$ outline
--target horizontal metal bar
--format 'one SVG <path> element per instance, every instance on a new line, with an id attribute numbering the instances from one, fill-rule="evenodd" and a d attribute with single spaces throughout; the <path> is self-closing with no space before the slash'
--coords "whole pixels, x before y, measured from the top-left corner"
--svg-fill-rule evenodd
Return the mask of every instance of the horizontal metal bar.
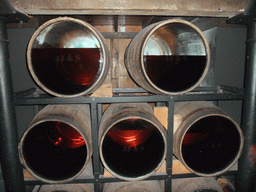
<path id="1" fill-rule="evenodd" d="M 15 98 L 15 105 L 19 106 L 26 105 L 37 105 L 56 104 L 77 104 L 82 103 L 80 104 L 87 103 L 92 103 L 92 100 L 95 99 L 97 104 L 98 103 L 108 103 L 127 102 L 143 102 L 168 101 L 169 97 L 169 96 L 160 95 L 146 96 L 132 96 L 126 97 L 128 96 L 122 97 L 81 97 L 69 98 L 53 97 L 49 97 L 45 98 L 40 96 L 37 98 L 25 98 L 21 99 L 19 98 Z"/>
<path id="2" fill-rule="evenodd" d="M 162 95 L 140 96 L 129 96 L 107 97 L 85 97 L 87 96 L 82 97 L 70 98 L 50 97 L 44 98 L 40 96 L 37 98 L 15 98 L 15 105 L 17 106 L 28 105 L 36 105 L 59 104 L 79 104 L 92 103 L 92 100 L 95 99 L 96 103 L 117 103 L 140 102 L 166 102 L 172 99 L 175 101 L 193 101 L 206 100 L 210 101 L 223 100 L 242 100 L 243 98 L 243 93 L 216 93 L 212 94 L 197 94 L 175 95 L 176 96 L 168 95 Z"/>
<path id="3" fill-rule="evenodd" d="M 212 92 L 210 91 L 223 92 L 224 90 L 227 91 L 236 93 L 240 93 L 243 92 L 243 88 L 240 88 L 231 86 L 223 85 L 219 85 L 221 86 L 209 87 L 201 86 L 197 87 L 186 94 L 197 92 Z M 135 87 L 133 88 L 113 88 L 113 93 L 143 93 L 148 92 L 148 91 L 140 87 Z"/>
<path id="4" fill-rule="evenodd" d="M 101 177 L 97 179 L 92 177 L 78 177 L 78 178 L 73 180 L 67 183 L 74 183 L 72 184 L 79 183 L 96 183 L 101 182 L 99 183 L 117 182 L 121 182 L 125 181 L 116 177 Z M 168 174 L 164 173 L 161 173 L 150 176 L 144 180 L 164 180 L 169 178 L 170 177 Z M 187 173 L 183 174 L 175 174 L 171 175 L 171 178 L 174 179 L 186 178 L 199 177 L 201 177 L 197 175 L 192 173 Z M 41 185 L 48 184 L 39 180 L 25 180 L 25 185 Z M 232 176 L 236 175 L 238 171 L 229 171 L 223 174 L 221 175 L 223 176 Z"/>
<path id="5" fill-rule="evenodd" d="M 72 184 L 83 183 L 96 183 L 101 182 L 99 183 L 116 182 L 121 182 L 125 181 L 116 177 L 105 177 L 95 178 L 89 177 L 91 178 L 85 178 L 81 177 L 66 183 Z M 160 174 L 153 175 L 151 176 L 144 180 L 163 180 L 168 178 L 168 175 L 164 173 Z M 25 180 L 25 185 L 43 185 L 48 184 L 38 180 Z"/>
<path id="6" fill-rule="evenodd" d="M 102 98 L 96 98 L 96 102 L 99 103 L 115 103 L 126 102 L 124 103 L 131 102 L 166 102 L 172 99 L 175 101 L 192 101 L 207 100 L 211 101 L 218 100 L 242 100 L 243 98 L 243 93 L 230 93 L 226 94 L 222 93 L 218 93 L 214 94 L 199 94 L 179 95 L 172 96 L 168 95 L 162 95 L 142 96 L 134 96 L 112 97 L 106 98 L 100 97 Z"/>
<path id="7" fill-rule="evenodd" d="M 174 96 L 174 100 L 177 101 L 200 101 L 205 100 L 210 101 L 227 100 L 242 100 L 244 96 L 243 97 L 243 93 L 217 93 L 215 94 L 196 94 L 184 95 L 180 95 Z"/>
<path id="8" fill-rule="evenodd" d="M 98 97 L 94 98 L 94 97 L 85 96 L 73 98 L 68 98 L 54 97 L 47 94 L 42 94 L 35 88 L 20 92 L 15 94 L 14 102 L 15 100 L 15 105 L 19 106 L 24 105 L 36 105 L 59 104 L 79 104 L 92 103 L 92 100 L 95 99 L 96 103 L 115 103 L 122 102 L 120 103 L 135 102 L 166 102 L 173 99 L 175 101 L 185 101 L 208 100 L 212 101 L 217 100 L 242 100 L 244 96 L 243 95 L 243 89 L 229 86 L 222 85 L 218 87 L 198 87 L 192 92 L 182 95 L 159 95 L 141 96 L 143 95 L 137 96 L 133 95 L 127 96 L 129 95 L 114 97 Z M 143 93 L 148 92 L 141 88 L 115 88 L 113 93 Z M 233 93 L 225 93 L 220 90 L 225 90 Z M 215 93 L 206 93 L 209 91 L 218 91 Z M 36 92 L 38 97 L 32 97 Z M 31 97 L 23 98 L 23 97 L 32 95 Z M 198 93 L 203 92 L 205 93 Z"/>
<path id="9" fill-rule="evenodd" d="M 78 183 L 92 183 L 97 182 L 96 179 L 91 177 L 92 178 L 84 178 L 80 177 L 80 178 L 72 180 L 72 181 L 66 183 L 75 183 L 73 184 Z M 26 180 L 24 181 L 25 185 L 46 185 L 49 183 L 46 183 L 40 180 Z"/>
<path id="10" fill-rule="evenodd" d="M 244 90 L 242 89 L 233 87 L 222 85 L 221 86 L 213 87 L 198 87 L 194 89 L 190 92 L 189 93 L 193 92 L 208 91 L 221 91 L 222 89 L 231 90 L 234 92 L 235 89 L 236 90 Z M 30 95 L 36 93 L 44 97 L 52 97 L 44 93 L 41 89 L 36 88 L 32 88 L 30 89 L 16 93 L 15 92 L 15 97 L 19 98 Z M 148 91 L 140 87 L 136 87 L 132 88 L 113 88 L 113 93 L 148 93 Z M 235 92 L 239 92 L 237 91 L 235 91 Z"/>
<path id="11" fill-rule="evenodd" d="M 136 87 L 132 88 L 113 88 L 113 93 L 147 93 L 148 91 L 140 87 Z M 219 86 L 215 87 L 204 87 L 198 86 L 200 87 L 197 87 L 189 92 L 189 93 L 192 92 L 208 91 L 220 91 L 220 87 Z M 228 88 L 230 86 L 225 86 L 225 87 L 223 86 L 224 87 L 223 90 L 226 87 Z"/>
<path id="12" fill-rule="evenodd" d="M 172 179 L 189 178 L 194 177 L 201 177 L 197 175 L 192 173 L 187 173 L 185 174 L 175 174 L 171 175 Z M 233 171 L 229 171 L 221 175 L 224 176 L 233 176 L 237 174 L 239 172 L 235 170 Z"/>
<path id="13" fill-rule="evenodd" d="M 99 182 L 105 183 L 110 182 L 123 182 L 124 180 L 114 177 L 101 177 L 103 178 L 99 178 Z M 168 175 L 164 173 L 161 174 L 153 175 L 145 179 L 146 180 L 163 180 L 168 178 Z"/>
<path id="14" fill-rule="evenodd" d="M 41 94 L 38 98 L 25 98 L 21 99 L 17 98 L 14 99 L 14 102 L 16 106 L 29 105 L 39 105 L 56 104 L 87 104 L 91 103 L 93 98 L 91 97 L 84 97 L 70 98 L 52 97 L 48 97 L 44 98 Z"/>
<path id="15" fill-rule="evenodd" d="M 153 95 L 151 96 L 128 96 L 110 97 L 105 97 L 107 98 L 102 97 L 96 98 L 96 102 L 99 103 L 123 103 L 140 102 L 167 102 L 170 98 L 170 96 L 166 95 Z"/>

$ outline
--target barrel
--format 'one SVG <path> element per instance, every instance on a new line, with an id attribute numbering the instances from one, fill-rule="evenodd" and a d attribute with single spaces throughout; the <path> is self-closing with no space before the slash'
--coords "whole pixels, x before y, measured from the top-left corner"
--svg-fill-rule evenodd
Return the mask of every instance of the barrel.
<path id="1" fill-rule="evenodd" d="M 91 94 L 101 86 L 108 72 L 110 63 L 110 53 L 105 39 L 93 26 L 81 20 L 68 17 L 60 17 L 48 21 L 39 27 L 32 36 L 28 44 L 27 53 L 27 63 L 30 74 L 37 84 L 46 92 L 55 96 L 64 97 L 72 97 Z"/>
<path id="2" fill-rule="evenodd" d="M 102 117 L 99 128 L 99 149 L 101 161 L 106 169 L 113 175 L 123 180 L 134 181 L 146 178 L 153 174 L 155 170 L 159 168 L 165 159 L 167 146 L 166 135 L 166 131 L 162 125 L 153 114 L 153 109 L 148 103 L 120 103 L 118 104 L 112 104 L 107 108 Z"/>
<path id="3" fill-rule="evenodd" d="M 54 185 L 44 185 L 40 186 L 40 185 L 35 186 L 32 192 L 94 192 L 94 188 L 93 184 L 56 184 Z"/>
<path id="4" fill-rule="evenodd" d="M 205 101 L 196 101 L 194 102 L 179 102 L 175 103 L 174 111 L 176 119 L 176 123 L 174 123 L 173 150 L 174 154 L 188 170 L 200 176 L 216 176 L 224 173 L 232 167 L 237 161 L 241 154 L 243 148 L 244 138 L 241 129 L 237 123 L 219 108 L 213 104 Z"/>
<path id="5" fill-rule="evenodd" d="M 126 50 L 125 55 L 125 64 L 128 71 L 133 80 L 140 86 L 150 92 L 158 94 L 168 94 L 173 95 L 182 94 L 190 91 L 199 85 L 206 75 L 210 64 L 210 51 L 208 43 L 204 35 L 200 29 L 191 23 L 187 21 L 179 19 L 172 19 L 155 23 L 148 26 L 138 33 L 132 40 Z"/>
<path id="6" fill-rule="evenodd" d="M 163 192 L 163 190 L 161 188 L 160 182 L 157 180 L 154 180 L 150 181 L 139 181 L 127 182 L 109 183 L 105 183 L 103 188 L 103 192 Z"/>
<path id="7" fill-rule="evenodd" d="M 212 192 L 223 192 L 222 188 L 219 185 L 215 178 L 211 177 L 196 177 L 198 178 L 194 178 L 176 179 L 172 180 L 172 192 Z"/>
<path id="8" fill-rule="evenodd" d="M 92 152 L 91 129 L 91 125 L 89 105 L 48 105 L 40 111 L 31 122 L 20 139 L 19 146 L 19 155 L 21 163 L 32 176 L 46 183 L 64 183 L 72 180 L 82 173 L 91 159 Z"/>

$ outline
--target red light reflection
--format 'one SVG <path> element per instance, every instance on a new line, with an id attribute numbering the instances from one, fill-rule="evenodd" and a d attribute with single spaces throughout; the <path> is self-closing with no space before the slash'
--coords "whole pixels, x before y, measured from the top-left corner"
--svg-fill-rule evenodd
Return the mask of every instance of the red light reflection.
<path id="1" fill-rule="evenodd" d="M 65 148 L 78 148 L 83 145 L 85 145 L 85 142 L 83 138 L 78 131 L 73 128 L 70 126 L 64 123 L 59 122 L 55 122 L 52 127 L 48 129 L 47 134 L 48 137 L 54 145 Z"/>
<path id="2" fill-rule="evenodd" d="M 201 141 L 206 137 L 208 133 L 186 133 L 183 139 L 182 144 L 183 145 L 185 146 L 194 144 Z"/>
<path id="3" fill-rule="evenodd" d="M 137 147 L 137 146 L 141 145 L 147 140 L 150 135 L 152 131 L 152 129 L 142 128 L 137 125 L 139 124 L 138 121 L 130 119 L 131 120 L 125 120 L 126 124 L 124 124 L 122 125 L 126 128 L 118 127 L 114 127 L 109 130 L 107 134 L 111 137 L 114 142 L 120 145 L 129 149 L 132 148 L 136 149 Z M 135 129 L 127 129 L 127 127 L 132 128 L 132 127 Z M 136 130 L 135 127 L 138 127 Z M 137 122 L 138 124 L 136 125 Z"/>

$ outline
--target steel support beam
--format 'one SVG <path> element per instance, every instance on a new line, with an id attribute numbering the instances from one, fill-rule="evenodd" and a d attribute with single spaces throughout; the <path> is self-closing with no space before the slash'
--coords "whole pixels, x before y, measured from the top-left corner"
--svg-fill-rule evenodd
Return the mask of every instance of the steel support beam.
<path id="1" fill-rule="evenodd" d="M 256 19 L 256 1 L 252 0 L 247 8 L 244 13 L 229 19 L 228 22 L 233 23 L 246 24 L 247 26 L 246 65 L 245 68 L 245 80 L 244 99 L 243 106 L 242 125 L 242 129 L 244 133 L 245 139 L 245 143 L 243 151 L 238 163 L 238 174 L 236 184 L 236 191 L 243 192 L 254 192 L 256 189 L 255 185 L 256 173 Z"/>
<path id="2" fill-rule="evenodd" d="M 0 149 L 1 153 L 0 157 L 5 185 L 6 192 L 21 192 L 25 191 L 24 181 L 22 167 L 21 167 L 18 155 L 18 135 L 16 121 L 15 108 L 13 98 L 13 94 L 10 68 L 9 59 L 8 42 L 7 37 L 6 18 L 0 18 L 0 124 L 1 122 L 0 131 Z"/>
<path id="3" fill-rule="evenodd" d="M 256 172 L 256 54 L 255 56 L 256 50 L 256 21 L 253 21 L 248 27 L 247 50 L 246 68 L 245 81 L 244 98 L 243 109 L 242 124 L 242 128 L 244 132 L 245 139 L 245 143 L 243 153 L 240 158 L 238 165 L 239 173 L 238 171 L 237 190 L 241 192 L 250 192 L 254 191 L 255 185 L 254 187 Z"/>

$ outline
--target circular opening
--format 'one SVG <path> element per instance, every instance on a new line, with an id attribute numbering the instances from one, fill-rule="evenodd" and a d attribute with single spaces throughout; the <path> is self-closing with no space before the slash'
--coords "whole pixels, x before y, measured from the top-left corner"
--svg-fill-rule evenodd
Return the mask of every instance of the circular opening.
<path id="1" fill-rule="evenodd" d="M 94 85 L 102 73 L 103 67 L 103 53 L 101 45 L 95 33 L 91 29 L 79 22 L 75 22 L 74 20 L 63 20 L 51 23 L 38 29 L 36 35 L 31 40 L 31 50 L 27 57 L 31 57 L 30 64 L 36 79 L 40 82 L 37 82 L 50 91 L 57 94 L 66 95 L 78 94 L 86 91 Z"/>
<path id="2" fill-rule="evenodd" d="M 143 54 L 143 66 L 145 70 L 146 77 L 158 90 L 172 93 L 185 91 L 198 84 L 198 83 L 202 78 L 203 74 L 207 71 L 207 54 L 205 42 L 201 34 L 194 28 L 188 24 L 176 22 L 178 23 L 169 23 L 162 26 L 153 31 L 145 43 Z"/>
<path id="3" fill-rule="evenodd" d="M 199 173 L 210 174 L 224 170 L 228 166 L 233 162 L 237 155 L 239 151 L 241 143 L 239 131 L 233 122 L 226 118 L 221 116 L 210 116 L 201 119 L 194 123 L 189 129 L 184 136 L 182 143 L 182 155 L 185 162 L 190 168 Z"/>
<path id="4" fill-rule="evenodd" d="M 108 167 L 115 173 L 123 177 L 136 178 L 150 173 L 156 169 L 156 168 L 161 162 L 163 158 L 164 152 L 165 147 L 163 137 L 159 130 L 155 126 L 149 122 L 142 119 L 133 118 L 129 119 L 123 120 L 112 126 L 106 134 L 103 141 L 102 146 L 102 152 L 104 160 Z"/>
<path id="5" fill-rule="evenodd" d="M 74 176 L 79 173 L 84 166 L 87 158 L 87 148 L 85 142 L 83 138 L 77 130 L 67 124 L 61 122 L 55 121 L 50 121 L 41 123 L 32 128 L 27 134 L 23 142 L 22 150 L 24 159 L 27 165 L 32 171 L 36 175 L 42 178 L 49 180 L 54 180 L 56 181 L 68 179 Z"/>

